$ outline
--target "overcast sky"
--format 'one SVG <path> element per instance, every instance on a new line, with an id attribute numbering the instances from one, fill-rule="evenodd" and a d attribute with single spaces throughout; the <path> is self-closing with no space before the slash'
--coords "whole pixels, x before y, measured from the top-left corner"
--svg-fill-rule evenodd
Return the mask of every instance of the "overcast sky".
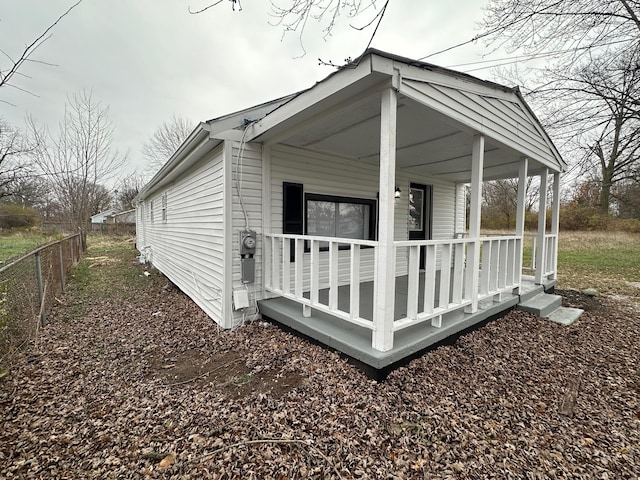
<path id="1" fill-rule="evenodd" d="M 227 1 L 201 14 L 191 15 L 187 9 L 207 6 L 207 0 L 83 0 L 53 31 L 51 37 L 31 58 L 56 65 L 51 66 L 33 62 L 25 65 L 13 82 L 32 94 L 9 87 L 0 88 L 0 116 L 21 128 L 28 113 L 54 131 L 63 115 L 66 97 L 87 88 L 95 99 L 110 107 L 111 120 L 115 126 L 114 147 L 129 152 L 128 170 L 142 167 L 141 146 L 160 125 L 174 114 L 190 118 L 195 122 L 210 119 L 307 88 L 331 73 L 333 68 L 318 65 L 318 58 L 340 64 L 345 58 L 360 55 L 367 45 L 372 29 L 358 32 L 350 28 L 346 19 L 336 27 L 332 36 L 325 40 L 314 24 L 308 24 L 303 40 L 306 55 L 296 33 L 283 35 L 282 27 L 270 26 L 270 1 L 244 0 L 242 12 L 233 11 Z M 482 17 L 485 0 L 459 0 L 444 2 L 440 0 L 392 0 L 371 47 L 412 58 L 420 58 L 469 39 L 478 33 L 476 24 Z M 0 50 L 14 58 L 75 1 L 68 0 L 0 0 Z M 449 66 L 481 60 L 482 45 L 456 49 L 428 59 L 432 63 Z M 364 14 L 351 22 L 360 26 L 370 20 L 370 15 Z M 471 72 L 476 76 L 488 78 L 488 70 Z M 0 65 L 3 70 L 7 67 L 7 58 L 1 58 Z"/>

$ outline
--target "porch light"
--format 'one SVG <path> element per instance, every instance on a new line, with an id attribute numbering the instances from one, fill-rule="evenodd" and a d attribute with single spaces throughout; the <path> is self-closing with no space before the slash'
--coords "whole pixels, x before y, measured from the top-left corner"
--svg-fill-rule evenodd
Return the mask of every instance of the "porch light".
<path id="1" fill-rule="evenodd" d="M 401 190 L 397 185 L 395 188 L 395 195 L 394 193 L 395 198 L 400 198 L 401 194 Z"/>

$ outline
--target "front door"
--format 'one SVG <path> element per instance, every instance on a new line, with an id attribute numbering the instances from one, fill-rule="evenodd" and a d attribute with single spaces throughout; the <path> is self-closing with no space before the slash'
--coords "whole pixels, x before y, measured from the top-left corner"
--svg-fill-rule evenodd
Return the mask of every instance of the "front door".
<path id="1" fill-rule="evenodd" d="M 427 240 L 432 238 L 432 186 L 430 185 L 411 183 L 409 191 L 409 240 Z M 425 264 L 425 248 L 420 248 L 420 268 L 424 270 Z"/>

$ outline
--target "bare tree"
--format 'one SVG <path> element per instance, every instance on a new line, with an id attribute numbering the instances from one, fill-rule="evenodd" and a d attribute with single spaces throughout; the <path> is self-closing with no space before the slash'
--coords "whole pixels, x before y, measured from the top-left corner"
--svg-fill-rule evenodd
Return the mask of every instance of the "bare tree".
<path id="1" fill-rule="evenodd" d="M 12 82 L 13 77 L 17 75 L 21 75 L 19 71 L 26 62 L 47 63 L 31 58 L 38 48 L 50 38 L 51 32 L 56 25 L 76 7 L 82 2 L 78 0 L 61 15 L 40 35 L 34 40 L 25 46 L 25 47 L 17 56 L 13 56 L 0 48 L 0 54 L 8 60 L 8 64 L 4 66 L 0 63 L 0 87 L 8 86 L 31 93 Z M 9 103 L 5 101 L 0 99 L 0 102 Z"/>
<path id="2" fill-rule="evenodd" d="M 383 17 L 390 0 L 381 1 L 373 0 L 291 0 L 287 2 L 271 0 L 271 9 L 269 13 L 274 19 L 272 25 L 283 28 L 283 35 L 292 32 L 298 33 L 302 50 L 305 54 L 303 39 L 305 29 L 310 21 L 316 22 L 322 26 L 323 38 L 327 39 L 343 18 L 349 22 L 358 17 L 365 16 L 362 26 L 350 24 L 351 28 L 358 30 L 363 30 L 370 26 L 375 24 L 374 31 L 370 38 L 368 48 Z M 194 14 L 201 13 L 223 3 L 224 0 L 206 1 L 203 7 L 188 10 Z M 228 0 L 234 10 L 242 11 L 242 5 L 240 0 Z M 378 10 L 378 5 L 382 3 L 382 7 Z M 282 6 L 283 2 L 287 6 Z"/>
<path id="3" fill-rule="evenodd" d="M 566 71 L 548 70 L 546 85 L 530 92 L 529 96 L 544 113 L 546 126 L 562 144 L 565 153 L 572 158 L 576 170 L 581 176 L 598 180 L 600 187 L 599 207 L 602 213 L 609 213 L 612 197 L 612 188 L 619 182 L 640 182 L 640 109 L 637 102 L 640 97 L 640 50 L 620 52 L 617 58 L 602 57 L 592 58 L 590 63 L 574 67 Z"/>
<path id="4" fill-rule="evenodd" d="M 518 179 L 503 179 L 484 182 L 482 188 L 483 200 L 482 217 L 486 222 L 490 222 L 494 228 L 511 228 L 515 226 L 518 198 Z M 534 177 L 528 177 L 526 185 L 525 208 L 525 212 L 529 212 L 533 211 L 538 202 L 539 194 L 539 185 L 537 181 Z"/>
<path id="5" fill-rule="evenodd" d="M 559 146 L 563 154 L 574 166 L 574 172 L 597 179 L 600 185 L 600 210 L 608 213 L 612 199 L 612 188 L 617 182 L 633 180 L 638 181 L 640 134 L 638 129 L 640 100 L 640 3 L 636 0 L 577 0 L 569 2 L 550 0 L 491 0 L 483 24 L 486 32 L 481 36 L 494 48 L 505 47 L 510 51 L 524 53 L 524 58 L 535 59 L 534 67 L 524 68 L 518 64 L 520 75 L 524 71 L 530 88 L 524 92 Z"/>
<path id="6" fill-rule="evenodd" d="M 157 172 L 171 157 L 195 127 L 195 123 L 183 117 L 173 115 L 170 120 L 163 123 L 157 129 L 142 146 L 142 155 L 146 162 L 145 169 L 149 177 Z"/>
<path id="7" fill-rule="evenodd" d="M 0 199 L 13 194 L 15 186 L 20 182 L 28 177 L 32 174 L 28 159 L 28 155 L 37 148 L 37 143 L 29 139 L 19 130 L 12 126 L 0 116 Z"/>
<path id="8" fill-rule="evenodd" d="M 485 9 L 485 16 L 480 25 L 485 31 L 475 38 L 481 38 L 494 49 L 504 48 L 510 52 L 518 51 L 540 58 L 553 59 L 557 68 L 565 68 L 577 62 L 589 61 L 589 56 L 599 55 L 606 50 L 610 51 L 612 47 L 620 51 L 635 48 L 640 40 L 640 2 L 636 0 L 574 0 L 568 1 L 546 0 L 490 0 Z"/>
<path id="9" fill-rule="evenodd" d="M 67 218 L 73 227 L 85 234 L 90 217 L 110 203 L 109 191 L 102 185 L 113 179 L 125 163 L 126 157 L 112 150 L 113 125 L 109 119 L 109 109 L 93 99 L 91 93 L 85 91 L 69 98 L 66 106 L 64 118 L 60 125 L 57 136 L 50 135 L 46 129 L 42 130 L 32 127 L 33 134 L 41 139 L 42 148 L 37 150 L 36 163 L 50 181 L 55 196 Z"/>
<path id="10" fill-rule="evenodd" d="M 130 210 L 135 208 L 133 201 L 146 182 L 145 183 L 144 178 L 136 173 L 133 173 L 123 178 L 118 184 L 116 191 L 116 206 L 123 211 Z"/>

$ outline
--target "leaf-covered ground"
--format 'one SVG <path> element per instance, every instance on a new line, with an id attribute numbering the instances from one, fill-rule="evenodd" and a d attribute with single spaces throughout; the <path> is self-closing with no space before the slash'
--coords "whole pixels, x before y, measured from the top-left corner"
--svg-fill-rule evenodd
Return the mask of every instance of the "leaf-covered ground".
<path id="1" fill-rule="evenodd" d="M 478 478 L 637 478 L 640 471 L 640 314 L 637 303 L 605 298 L 593 299 L 571 291 L 562 292 L 568 304 L 588 309 L 579 321 L 568 328 L 516 311 L 458 340 L 455 345 L 437 349 L 392 372 L 383 384 L 371 380 L 336 354 L 260 321 L 233 331 L 220 331 L 198 308 L 157 273 L 147 277 L 130 252 L 112 261 L 96 261 L 80 273 L 90 286 L 119 265 L 129 288 L 99 293 L 103 287 L 66 293 L 35 346 L 13 356 L 10 371 L 0 382 L 0 478 L 289 478 Z M 572 389 L 578 394 L 570 416 L 558 412 Z"/>

